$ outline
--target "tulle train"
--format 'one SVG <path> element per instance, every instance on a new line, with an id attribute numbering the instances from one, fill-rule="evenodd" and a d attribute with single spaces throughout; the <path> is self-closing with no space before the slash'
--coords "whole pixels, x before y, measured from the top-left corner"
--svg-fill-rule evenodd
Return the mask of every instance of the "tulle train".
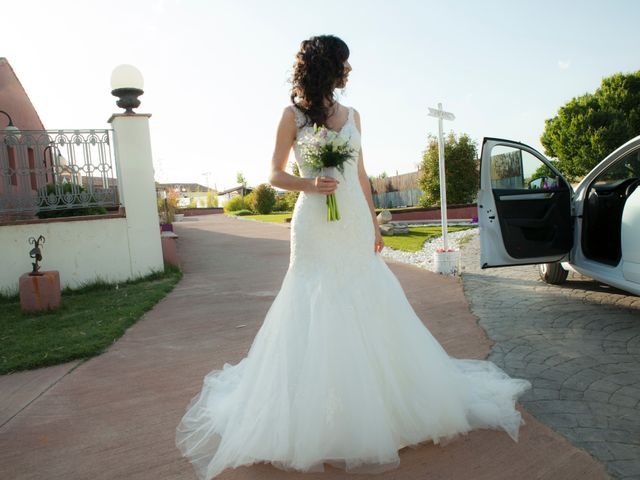
<path id="1" fill-rule="evenodd" d="M 200 479 L 211 479 L 227 468 L 267 461 L 284 470 L 323 471 L 326 463 L 357 473 L 377 473 L 396 468 L 399 464 L 398 449 L 430 441 L 442 445 L 475 428 L 503 429 L 517 442 L 519 426 L 525 423 L 515 405 L 517 397 L 532 386 L 527 380 L 511 378 L 490 361 L 454 358 L 449 356 L 416 315 L 397 279 L 378 254 L 371 261 L 342 264 L 340 275 L 328 269 L 299 269 L 292 264 L 245 358 L 233 366 L 228 363 L 206 375 L 201 391 L 190 402 L 176 432 L 176 445 L 193 464 Z"/>

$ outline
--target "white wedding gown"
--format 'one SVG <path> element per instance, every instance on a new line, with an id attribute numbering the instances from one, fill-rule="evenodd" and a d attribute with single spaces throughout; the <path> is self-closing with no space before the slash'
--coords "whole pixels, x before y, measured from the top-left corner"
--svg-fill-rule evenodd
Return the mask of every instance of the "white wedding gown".
<path id="1" fill-rule="evenodd" d="M 227 363 L 205 376 L 201 392 L 192 399 L 176 431 L 176 445 L 193 464 L 200 479 L 211 479 L 227 468 L 266 461 L 283 470 L 324 471 L 323 462 L 357 473 L 377 473 L 399 466 L 398 449 L 429 441 L 444 444 L 475 428 L 503 429 L 517 442 L 519 427 L 525 423 L 515 405 L 518 396 L 532 386 L 528 380 L 511 378 L 490 361 L 451 358 L 413 311 L 399 282 L 378 253 L 374 252 L 374 228 L 366 199 L 359 184 L 356 157 L 347 163 L 335 193 L 341 220 L 327 222 L 326 195 L 301 192 L 292 215 L 290 263 L 280 288 L 245 358 L 234 365 Z M 360 138 L 350 107 L 348 119 L 340 133 L 350 138 L 351 145 L 359 152 Z M 314 177 L 295 144 L 295 154 L 302 176 Z M 304 118 L 295 108 L 299 126 Z"/>

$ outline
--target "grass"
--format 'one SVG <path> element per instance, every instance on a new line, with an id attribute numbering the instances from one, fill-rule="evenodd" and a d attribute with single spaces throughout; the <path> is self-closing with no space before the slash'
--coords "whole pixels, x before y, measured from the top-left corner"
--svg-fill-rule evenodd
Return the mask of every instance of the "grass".
<path id="1" fill-rule="evenodd" d="M 268 222 L 281 223 L 285 223 L 285 219 L 291 217 L 293 213 L 288 213 L 275 213 L 263 215 L 255 214 L 257 215 L 244 215 L 243 218 L 255 219 L 255 220 Z"/>
<path id="2" fill-rule="evenodd" d="M 442 235 L 442 231 L 440 226 L 422 226 L 418 227 L 410 227 L 408 235 L 388 236 L 384 236 L 383 239 L 386 247 L 409 252 L 413 252 L 420 251 L 426 241 Z M 475 228 L 470 226 L 449 226 L 447 231 L 452 232 Z"/>
<path id="3" fill-rule="evenodd" d="M 62 293 L 61 306 L 56 310 L 33 314 L 22 314 L 18 295 L 0 297 L 0 308 L 2 312 L 0 319 L 0 374 L 60 364 L 73 360 L 90 358 L 99 354 L 122 336 L 127 329 L 171 291 L 183 275 L 177 267 L 167 266 L 164 272 L 158 272 L 136 280 L 114 284 L 97 281 L 74 290 L 64 289 Z"/>

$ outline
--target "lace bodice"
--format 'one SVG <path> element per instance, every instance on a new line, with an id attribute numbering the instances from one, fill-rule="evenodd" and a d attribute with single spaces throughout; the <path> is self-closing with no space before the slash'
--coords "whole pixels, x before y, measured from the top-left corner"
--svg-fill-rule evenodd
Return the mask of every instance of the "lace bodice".
<path id="1" fill-rule="evenodd" d="M 294 144 L 294 150 L 295 158 L 302 176 L 307 177 L 313 177 L 319 174 L 306 164 L 297 141 L 301 139 L 306 132 L 313 130 L 313 125 L 307 121 L 307 118 L 301 110 L 294 106 L 292 106 L 296 116 L 297 135 Z M 353 160 L 345 163 L 345 174 L 348 165 L 357 167 L 358 156 L 361 146 L 361 140 L 360 133 L 355 124 L 354 111 L 353 107 L 348 107 L 348 116 L 345 123 L 338 133 L 349 138 L 349 143 L 356 153 Z"/>
<path id="2" fill-rule="evenodd" d="M 347 137 L 355 152 L 353 158 L 345 163 L 343 174 L 336 170 L 336 177 L 339 182 L 335 194 L 341 218 L 336 221 L 327 221 L 326 195 L 312 192 L 301 192 L 295 206 L 291 223 L 291 266 L 305 275 L 314 275 L 318 268 L 329 269 L 338 273 L 344 262 L 349 262 L 356 269 L 358 264 L 364 266 L 374 253 L 375 232 L 368 204 L 359 180 L 358 165 L 361 137 L 354 120 L 354 109 L 349 107 L 348 119 L 338 133 Z M 318 172 L 305 162 L 304 156 L 297 142 L 308 131 L 314 129 L 312 124 L 305 125 L 305 115 L 295 107 L 291 107 L 296 111 L 297 137 L 293 147 L 297 164 L 303 177 L 311 178 L 317 176 Z"/>

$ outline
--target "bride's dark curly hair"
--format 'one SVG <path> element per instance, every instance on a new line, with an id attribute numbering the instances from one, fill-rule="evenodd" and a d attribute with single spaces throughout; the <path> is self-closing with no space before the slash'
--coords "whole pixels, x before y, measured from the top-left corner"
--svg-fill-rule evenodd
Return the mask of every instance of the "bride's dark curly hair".
<path id="1" fill-rule="evenodd" d="M 302 41 L 294 63 L 290 101 L 306 114 L 308 120 L 319 125 L 325 125 L 328 115 L 328 109 L 324 103 L 325 99 L 331 107 L 335 102 L 333 92 L 336 86 L 344 85 L 345 74 L 344 63 L 349 57 L 349 49 L 344 41 L 334 35 L 320 35 Z"/>

